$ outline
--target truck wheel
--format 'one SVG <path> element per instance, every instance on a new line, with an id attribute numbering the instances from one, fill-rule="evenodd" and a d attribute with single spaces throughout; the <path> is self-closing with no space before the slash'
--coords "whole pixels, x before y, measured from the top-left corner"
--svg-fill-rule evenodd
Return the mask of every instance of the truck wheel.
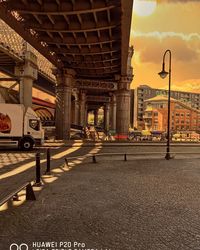
<path id="1" fill-rule="evenodd" d="M 33 144 L 34 144 L 32 140 L 29 138 L 23 138 L 20 143 L 20 149 L 25 150 L 31 150 L 33 148 Z"/>

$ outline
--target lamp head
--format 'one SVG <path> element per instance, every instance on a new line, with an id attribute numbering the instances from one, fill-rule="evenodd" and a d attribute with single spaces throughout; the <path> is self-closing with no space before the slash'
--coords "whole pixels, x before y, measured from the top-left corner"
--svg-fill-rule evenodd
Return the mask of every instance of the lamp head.
<path id="1" fill-rule="evenodd" d="M 162 79 L 166 78 L 166 77 L 169 73 L 165 71 L 162 71 L 158 73 L 159 75 Z"/>
<path id="2" fill-rule="evenodd" d="M 162 71 L 158 73 L 159 75 L 162 79 L 166 78 L 166 77 L 169 73 L 165 71 L 165 65 L 163 62 Z"/>

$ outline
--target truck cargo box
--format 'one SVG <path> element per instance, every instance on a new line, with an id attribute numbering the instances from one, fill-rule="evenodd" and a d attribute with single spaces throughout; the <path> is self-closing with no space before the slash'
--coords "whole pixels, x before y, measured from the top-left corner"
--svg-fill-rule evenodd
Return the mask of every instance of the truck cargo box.
<path id="1" fill-rule="evenodd" d="M 25 108 L 24 107 L 22 104 L 17 104 L 13 105 L 13 104 L 0 103 L 0 137 L 21 137 L 23 134 L 23 124 Z"/>

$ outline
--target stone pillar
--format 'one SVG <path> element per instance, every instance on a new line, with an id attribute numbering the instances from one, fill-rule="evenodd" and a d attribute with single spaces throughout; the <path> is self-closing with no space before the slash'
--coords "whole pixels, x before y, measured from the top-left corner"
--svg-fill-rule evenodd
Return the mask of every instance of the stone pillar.
<path id="1" fill-rule="evenodd" d="M 89 115 L 88 110 L 88 105 L 86 103 L 85 108 L 85 123 L 86 127 L 88 123 L 88 113 Z"/>
<path id="2" fill-rule="evenodd" d="M 71 118 L 72 116 L 72 124 L 78 125 L 79 123 L 79 104 L 78 97 L 77 93 L 73 93 L 74 99 L 72 102 L 72 108 L 71 106 L 72 113 Z"/>
<path id="3" fill-rule="evenodd" d="M 75 107 L 74 114 L 74 124 L 79 125 L 79 103 L 78 99 L 75 99 L 75 105 L 74 109 Z"/>
<path id="4" fill-rule="evenodd" d="M 109 129 L 109 118 L 110 110 L 110 106 L 107 102 L 104 106 L 104 128 L 107 133 Z"/>
<path id="5" fill-rule="evenodd" d="M 75 72 L 71 69 L 64 69 L 62 73 L 57 71 L 56 75 L 57 79 L 56 94 L 56 138 L 59 139 L 70 139 L 71 116 L 71 102 L 72 88 L 74 81 Z"/>
<path id="6" fill-rule="evenodd" d="M 80 94 L 79 105 L 79 121 L 81 126 L 86 126 L 86 120 L 85 122 L 86 118 L 86 94 L 85 92 L 81 92 Z"/>
<path id="7" fill-rule="evenodd" d="M 21 104 L 22 104 L 27 108 L 32 106 L 32 93 L 33 81 L 37 79 L 38 72 L 37 71 L 37 57 L 30 51 L 26 51 L 25 54 L 25 63 L 16 66 L 15 71 L 16 76 L 20 77 L 19 92 L 19 99 Z"/>
<path id="8" fill-rule="evenodd" d="M 110 129 L 116 131 L 116 108 L 117 106 L 116 101 L 116 97 L 117 96 L 113 95 L 111 100 L 110 107 Z"/>
<path id="9" fill-rule="evenodd" d="M 94 126 L 97 126 L 98 124 L 98 109 L 95 109 L 94 112 Z"/>
<path id="10" fill-rule="evenodd" d="M 127 77 L 121 77 L 120 81 L 118 85 L 118 90 L 116 93 L 117 108 L 116 119 L 116 131 L 119 136 L 123 136 L 123 138 L 127 136 L 128 134 L 130 122 L 130 88 L 129 90 L 131 80 Z"/>
<path id="11" fill-rule="evenodd" d="M 72 116 L 72 124 L 78 125 L 79 123 L 79 102 L 78 91 L 75 87 L 72 91 L 72 93 L 74 97 L 73 101 L 72 102 L 72 108 L 71 106 L 72 113 L 71 118 Z"/>
<path id="12" fill-rule="evenodd" d="M 72 100 L 71 105 L 71 123 L 74 124 L 75 124 L 75 100 L 76 99 Z"/>

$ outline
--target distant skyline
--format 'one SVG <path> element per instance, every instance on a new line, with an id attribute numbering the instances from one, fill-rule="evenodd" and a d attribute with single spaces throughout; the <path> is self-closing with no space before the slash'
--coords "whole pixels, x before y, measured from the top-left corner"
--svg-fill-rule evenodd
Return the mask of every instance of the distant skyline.
<path id="1" fill-rule="evenodd" d="M 134 78 L 131 87 L 134 88 L 141 84 L 146 84 L 152 87 L 159 88 L 168 88 L 168 83 L 167 79 L 162 80 L 157 73 L 161 70 L 163 54 L 167 48 L 172 50 L 172 89 L 183 91 L 200 92 L 200 23 L 199 19 L 200 15 L 200 0 L 134 0 L 133 11 L 131 34 L 130 44 L 134 46 L 135 51 L 132 61 L 134 72 Z M 166 70 L 168 70 L 168 58 L 166 58 Z"/>

